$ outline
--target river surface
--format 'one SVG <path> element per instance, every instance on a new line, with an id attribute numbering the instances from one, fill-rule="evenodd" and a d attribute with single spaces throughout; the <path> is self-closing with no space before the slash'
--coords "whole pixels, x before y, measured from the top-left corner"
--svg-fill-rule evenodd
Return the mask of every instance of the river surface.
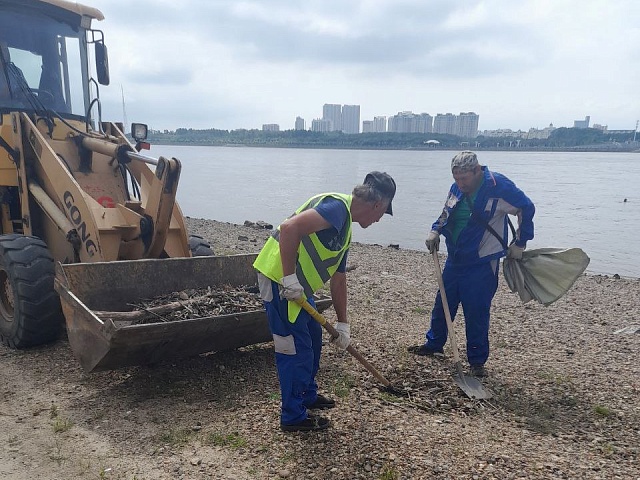
<path id="1" fill-rule="evenodd" d="M 261 220 L 277 225 L 313 194 L 331 191 L 348 193 L 372 170 L 386 171 L 393 176 L 397 184 L 393 218 L 387 215 L 366 230 L 354 225 L 353 240 L 361 243 L 399 244 L 401 248 L 425 250 L 424 239 L 441 210 L 452 180 L 449 163 L 455 151 L 404 151 L 175 146 L 153 146 L 149 154 L 155 156 L 177 157 L 183 164 L 177 199 L 185 215 L 239 224 Z M 580 247 L 591 257 L 588 272 L 640 278 L 640 153 L 556 152 L 479 152 L 479 163 L 510 177 L 536 204 L 535 237 L 527 248 L 554 247 Z"/>

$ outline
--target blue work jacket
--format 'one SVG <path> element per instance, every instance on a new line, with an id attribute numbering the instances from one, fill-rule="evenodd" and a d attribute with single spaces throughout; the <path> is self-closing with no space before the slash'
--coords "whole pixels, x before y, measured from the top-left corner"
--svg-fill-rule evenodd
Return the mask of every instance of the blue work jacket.
<path id="1" fill-rule="evenodd" d="M 477 193 L 473 208 L 474 215 L 482 216 L 503 240 L 508 245 L 508 215 L 518 215 L 518 225 L 515 242 L 517 246 L 525 247 L 527 241 L 534 237 L 533 217 L 535 212 L 534 204 L 512 181 L 502 174 L 490 171 L 486 166 L 482 166 L 484 181 Z M 453 210 L 460 201 L 466 201 L 463 194 L 454 182 L 451 187 L 441 215 L 432 225 L 432 229 L 445 236 L 448 255 L 448 260 L 456 265 L 471 265 L 490 261 L 506 255 L 506 250 L 498 239 L 487 229 L 483 223 L 471 217 L 467 225 L 460 233 L 455 244 L 452 238 L 451 230 L 446 227 Z"/>

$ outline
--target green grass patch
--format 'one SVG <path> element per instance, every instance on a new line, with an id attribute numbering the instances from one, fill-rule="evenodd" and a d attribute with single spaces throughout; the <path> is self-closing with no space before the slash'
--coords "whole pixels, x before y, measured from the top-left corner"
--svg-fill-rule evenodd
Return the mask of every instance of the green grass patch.
<path id="1" fill-rule="evenodd" d="M 615 446 L 610 443 L 604 443 L 600 448 L 601 452 L 606 456 L 610 456 L 614 454 L 615 452 Z"/>
<path id="2" fill-rule="evenodd" d="M 247 446 L 248 444 L 247 440 L 243 438 L 236 432 L 228 434 L 222 434 L 214 432 L 206 435 L 204 440 L 204 444 L 225 447 L 230 447 L 234 449 L 242 448 Z"/>
<path id="3" fill-rule="evenodd" d="M 552 372 L 548 372 L 540 370 L 537 370 L 535 374 L 536 377 L 545 380 L 550 381 L 554 380 L 554 373 Z"/>
<path id="4" fill-rule="evenodd" d="M 295 460 L 296 456 L 295 452 L 285 452 L 277 459 L 278 463 L 285 465 Z"/>
<path id="5" fill-rule="evenodd" d="M 70 430 L 73 425 L 72 421 L 66 418 L 58 417 L 57 416 L 54 420 L 53 425 L 53 429 L 54 433 L 62 433 L 67 431 Z"/>
<path id="6" fill-rule="evenodd" d="M 275 401 L 280 400 L 280 393 L 274 392 L 272 392 L 268 394 L 267 397 L 269 401 Z"/>
<path id="7" fill-rule="evenodd" d="M 596 414 L 601 416 L 604 417 L 608 417 L 614 414 L 613 413 L 608 407 L 597 405 L 593 409 Z"/>
<path id="8" fill-rule="evenodd" d="M 539 378 L 547 381 L 555 383 L 557 385 L 571 385 L 572 381 L 571 377 L 565 374 L 559 374 L 555 372 L 551 372 L 540 370 L 538 370 L 535 375 Z"/>
<path id="9" fill-rule="evenodd" d="M 398 480 L 399 478 L 399 474 L 396 470 L 394 466 L 390 465 L 385 465 L 382 470 L 379 477 L 380 480 Z"/>
<path id="10" fill-rule="evenodd" d="M 177 428 L 167 430 L 160 433 L 157 438 L 159 443 L 164 445 L 175 446 L 183 446 L 187 444 L 194 435 L 194 431 L 188 428 Z"/>
<path id="11" fill-rule="evenodd" d="M 380 397 L 384 400 L 391 403 L 400 403 L 404 400 L 400 396 L 396 395 L 383 391 L 380 392 Z"/>
<path id="12" fill-rule="evenodd" d="M 349 375 L 340 375 L 334 379 L 332 389 L 336 396 L 343 398 L 348 396 L 351 388 L 355 385 L 355 381 L 353 377 Z"/>

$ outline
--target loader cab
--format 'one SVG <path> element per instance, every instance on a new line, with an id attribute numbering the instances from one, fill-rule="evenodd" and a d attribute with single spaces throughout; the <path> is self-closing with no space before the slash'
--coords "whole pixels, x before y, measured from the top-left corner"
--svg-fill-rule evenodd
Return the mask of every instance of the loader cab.
<path id="1" fill-rule="evenodd" d="M 91 83 L 95 85 L 97 95 L 97 82 L 91 78 L 89 66 L 90 49 L 97 61 L 98 82 L 108 84 L 108 64 L 101 31 L 90 29 L 91 18 L 103 19 L 100 11 L 61 0 L 38 1 L 32 0 L 0 0 L 0 114 L 15 111 L 33 112 L 39 114 L 49 109 L 64 118 L 78 117 L 85 120 L 91 104 Z M 95 50 L 87 47 L 92 45 L 100 44 Z"/>

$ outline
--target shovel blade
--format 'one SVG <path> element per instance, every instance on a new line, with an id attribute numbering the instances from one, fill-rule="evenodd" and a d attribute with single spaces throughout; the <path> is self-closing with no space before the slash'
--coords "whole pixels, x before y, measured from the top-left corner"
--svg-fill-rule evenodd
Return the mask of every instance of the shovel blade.
<path id="1" fill-rule="evenodd" d="M 487 399 L 492 398 L 492 393 L 485 389 L 482 383 L 477 378 L 459 373 L 453 376 L 455 382 L 469 398 L 476 399 Z"/>

